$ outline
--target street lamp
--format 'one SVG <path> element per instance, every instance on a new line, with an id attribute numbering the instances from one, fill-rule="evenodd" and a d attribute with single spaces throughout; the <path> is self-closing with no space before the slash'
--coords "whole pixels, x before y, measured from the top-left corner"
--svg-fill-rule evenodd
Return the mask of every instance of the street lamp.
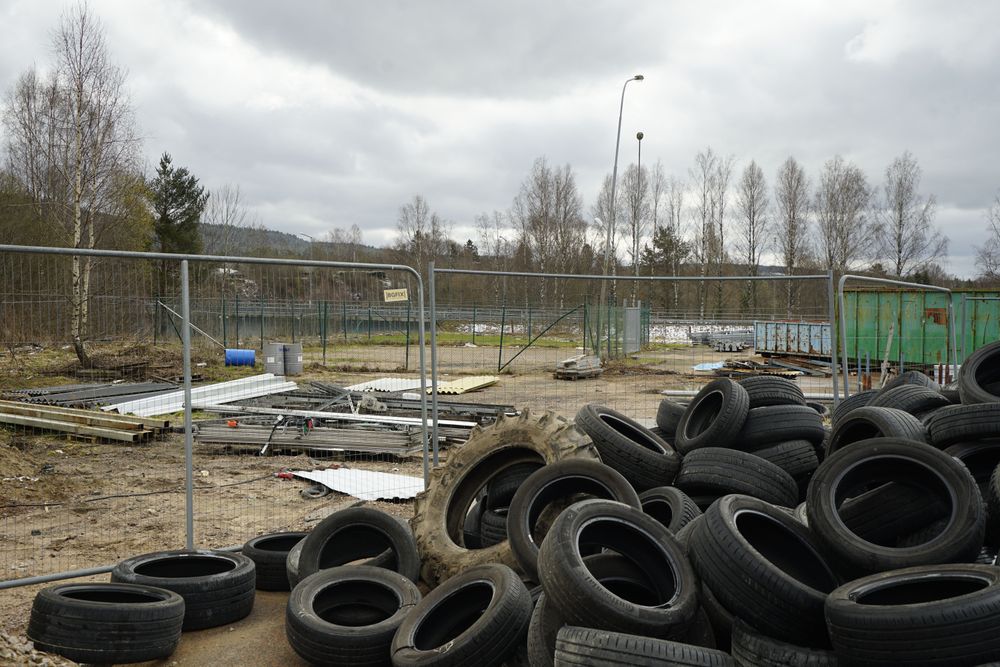
<path id="1" fill-rule="evenodd" d="M 641 142 L 644 136 L 643 131 L 637 131 L 636 136 L 638 147 L 637 168 L 638 180 L 637 193 L 641 204 L 644 198 L 643 181 L 643 175 L 641 169 Z M 639 234 L 635 233 L 633 252 L 634 272 L 635 276 L 639 277 Z M 635 298 L 638 290 L 637 284 L 633 289 L 633 299 L 635 302 Z M 635 221 L 636 229 L 638 229 L 638 221 Z M 639 210 L 634 214 L 639 216 Z M 639 305 L 634 302 L 633 305 Z"/>
<path id="2" fill-rule="evenodd" d="M 625 81 L 623 85 L 621 97 L 616 139 L 616 144 L 612 180 L 612 186 L 610 202 L 610 219 L 607 228 L 604 258 L 604 276 L 608 276 L 611 240 L 615 224 L 615 199 L 618 158 L 620 143 L 620 136 L 625 92 L 628 84 L 632 81 L 644 81 L 644 75 L 638 74 Z M 602 281 L 600 304 L 598 312 L 603 308 L 606 299 L 607 281 Z M 608 348 L 610 357 L 610 329 L 609 331 Z"/>

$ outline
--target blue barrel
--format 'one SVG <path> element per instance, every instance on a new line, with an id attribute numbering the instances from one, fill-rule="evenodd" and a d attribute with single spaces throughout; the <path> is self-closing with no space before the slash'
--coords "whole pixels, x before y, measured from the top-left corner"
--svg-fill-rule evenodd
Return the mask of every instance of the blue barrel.
<path id="1" fill-rule="evenodd" d="M 225 366 L 255 366 L 255 350 L 251 349 L 225 349 Z"/>

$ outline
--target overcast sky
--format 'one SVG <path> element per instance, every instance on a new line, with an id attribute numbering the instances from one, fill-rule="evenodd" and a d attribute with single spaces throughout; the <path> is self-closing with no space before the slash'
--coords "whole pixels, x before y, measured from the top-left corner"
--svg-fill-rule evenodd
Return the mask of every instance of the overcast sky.
<path id="1" fill-rule="evenodd" d="M 126 68 L 150 168 L 165 150 L 210 188 L 237 183 L 264 225 L 319 237 L 334 227 L 361 226 L 366 243 L 390 243 L 399 207 L 417 193 L 454 226 L 456 238 L 474 237 L 473 220 L 478 213 L 507 208 L 536 157 L 574 167 L 588 213 L 604 176 L 611 171 L 622 82 L 640 72 L 646 81 L 629 84 L 624 106 L 621 164 L 636 160 L 636 131 L 643 130 L 643 165 L 661 159 L 668 173 L 685 179 L 695 154 L 706 146 L 737 159 L 737 169 L 756 158 L 772 182 L 779 163 L 792 154 L 805 165 L 814 183 L 824 161 L 838 153 L 862 166 L 874 184 L 894 157 L 909 149 L 924 168 L 922 190 L 938 199 L 937 223 L 952 240 L 948 269 L 962 276 L 973 273 L 974 247 L 985 237 L 985 210 L 1000 186 L 1000 3 L 980 1 L 868 0 L 755 2 L 463 1 L 265 2 L 261 0 L 92 0 L 91 7 L 106 25 L 112 58 Z M 7 92 L 21 71 L 51 62 L 50 35 L 67 3 L 51 0 L 0 0 L 0 89 Z"/>

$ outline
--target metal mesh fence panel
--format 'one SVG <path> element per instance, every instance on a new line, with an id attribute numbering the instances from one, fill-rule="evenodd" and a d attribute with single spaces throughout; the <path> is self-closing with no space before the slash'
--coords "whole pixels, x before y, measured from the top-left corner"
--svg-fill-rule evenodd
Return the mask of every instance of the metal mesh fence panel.
<path id="1" fill-rule="evenodd" d="M 379 265 L 193 257 L 185 265 L 173 256 L 107 253 L 78 259 L 68 254 L 25 253 L 0 251 L 0 565 L 7 581 L 111 564 L 134 554 L 186 546 L 217 548 L 235 546 L 258 534 L 308 527 L 334 509 L 362 497 L 401 517 L 411 512 L 407 499 L 423 488 L 425 395 L 422 391 L 419 284 L 412 269 Z M 190 315 L 192 459 L 190 487 L 186 464 L 184 366 L 185 309 Z M 480 419 L 496 418 L 474 410 L 447 437 L 461 437 Z M 186 525 L 187 493 L 193 512 L 191 527 Z M 184 272 L 190 298 L 184 302 Z"/>
<path id="2" fill-rule="evenodd" d="M 552 410 L 572 418 L 582 405 L 595 401 L 651 425 L 664 390 L 689 396 L 709 380 L 720 375 L 738 376 L 764 372 L 793 376 L 807 393 L 831 395 L 830 277 L 825 276 L 787 280 L 716 279 L 636 281 L 624 278 L 609 282 L 606 302 L 600 303 L 601 281 L 600 277 L 564 278 L 545 276 L 487 274 L 438 269 L 434 275 L 438 386 L 469 376 L 487 376 L 496 382 L 468 396 L 470 400 L 509 404 L 513 407 Z M 817 329 L 825 344 L 801 350 L 771 338 L 767 350 L 755 347 L 776 324 Z"/>

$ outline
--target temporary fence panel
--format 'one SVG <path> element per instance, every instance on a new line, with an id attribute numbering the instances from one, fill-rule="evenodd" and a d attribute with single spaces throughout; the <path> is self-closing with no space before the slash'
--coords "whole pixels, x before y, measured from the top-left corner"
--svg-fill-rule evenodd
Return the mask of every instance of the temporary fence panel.
<path id="1" fill-rule="evenodd" d="M 0 587 L 59 578 L 72 571 L 106 565 L 139 553 L 188 546 L 215 548 L 237 546 L 256 534 L 307 529 L 329 512 L 356 500 L 350 493 L 389 500 L 408 498 L 426 477 L 426 413 L 421 281 L 409 267 L 314 261 L 172 255 L 0 247 L 0 392 L 0 444 Z M 344 391 L 344 386 L 387 377 L 413 377 L 419 388 L 409 398 Z M 302 366 L 300 375 L 273 376 L 265 372 L 264 346 L 285 343 Z M 327 491 L 293 475 L 325 470 L 337 470 L 335 489 Z M 74 285 L 74 265 L 84 266 L 91 259 L 86 299 Z M 446 420 L 443 437 L 467 433 L 475 422 Z M 385 511 L 402 516 L 409 505 L 376 500 Z M 72 344 L 76 332 L 91 362 L 81 363 Z M 185 406 L 190 410 L 190 445 L 185 438 Z M 184 405 L 185 379 L 191 383 L 191 401 Z"/>
<path id="2" fill-rule="evenodd" d="M 778 373 L 793 377 L 808 393 L 833 395 L 832 370 L 829 364 L 816 375 L 804 375 L 780 366 L 764 367 L 766 361 L 753 350 L 753 322 L 788 314 L 788 279 L 732 277 L 714 278 L 685 277 L 675 281 L 682 289 L 673 290 L 674 278 L 644 276 L 634 291 L 632 278 L 608 278 L 608 303 L 599 304 L 602 276 L 485 272 L 439 269 L 428 274 L 431 287 L 432 364 L 438 384 L 465 375 L 496 375 L 497 383 L 466 396 L 469 401 L 509 404 L 518 409 L 553 410 L 571 419 L 584 404 L 598 402 L 652 426 L 663 390 L 697 391 L 707 381 L 724 374 Z M 829 320 L 833 294 L 830 275 L 798 277 L 794 317 Z M 640 330 L 626 349 L 626 313 L 631 311 Z M 749 282 L 754 283 L 753 299 L 741 306 Z M 633 306 L 633 293 L 647 301 Z M 589 357 L 601 357 L 595 368 Z M 722 304 L 716 307 L 716 297 L 721 293 Z M 703 309 L 698 298 L 708 298 Z"/>

